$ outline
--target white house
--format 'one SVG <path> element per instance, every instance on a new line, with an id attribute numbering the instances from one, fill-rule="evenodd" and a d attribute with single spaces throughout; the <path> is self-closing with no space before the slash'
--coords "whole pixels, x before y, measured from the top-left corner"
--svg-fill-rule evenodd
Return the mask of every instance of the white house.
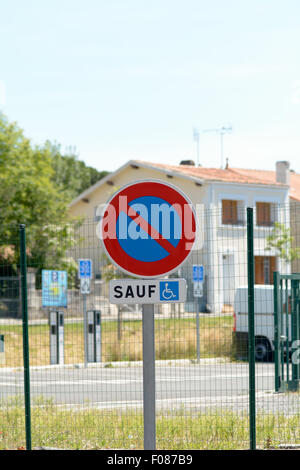
<path id="1" fill-rule="evenodd" d="M 253 207 L 255 216 L 255 231 L 254 235 L 255 255 L 255 282 L 261 284 L 271 284 L 274 269 L 289 272 L 290 266 L 276 258 L 276 253 L 266 250 L 266 236 L 270 234 L 275 221 L 279 221 L 290 227 L 289 208 L 291 198 L 300 202 L 300 176 L 290 172 L 288 161 L 277 162 L 275 171 L 265 171 L 231 168 L 227 165 L 225 169 L 195 167 L 193 163 L 188 161 L 178 165 L 169 165 L 158 163 L 150 163 L 137 160 L 131 160 L 95 184 L 73 200 L 69 209 L 72 216 L 84 217 L 86 221 L 81 230 L 84 239 L 87 224 L 95 226 L 95 237 L 84 240 L 80 249 L 80 256 L 94 259 L 94 269 L 96 276 L 103 263 L 103 254 L 100 242 L 96 236 L 97 208 L 108 200 L 117 189 L 131 182 L 146 179 L 157 179 L 170 182 L 179 188 L 192 200 L 193 204 L 201 207 L 199 225 L 203 242 L 181 269 L 180 275 L 189 279 L 189 301 L 193 300 L 191 284 L 191 264 L 204 264 L 206 276 L 206 294 L 205 301 L 212 311 L 222 311 L 225 305 L 231 305 L 236 287 L 245 283 L 247 279 L 246 207 Z"/>

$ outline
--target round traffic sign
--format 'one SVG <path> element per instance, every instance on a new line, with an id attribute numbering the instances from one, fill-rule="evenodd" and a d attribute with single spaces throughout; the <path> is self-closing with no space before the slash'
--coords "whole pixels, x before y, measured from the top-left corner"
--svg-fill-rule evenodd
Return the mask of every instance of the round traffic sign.
<path id="1" fill-rule="evenodd" d="M 174 186 L 158 180 L 144 180 L 126 185 L 113 195 L 104 209 L 100 233 L 105 252 L 116 266 L 128 274 L 143 278 L 156 278 L 174 272 L 186 260 L 192 249 L 196 235 L 196 219 L 192 205 L 187 196 Z"/>

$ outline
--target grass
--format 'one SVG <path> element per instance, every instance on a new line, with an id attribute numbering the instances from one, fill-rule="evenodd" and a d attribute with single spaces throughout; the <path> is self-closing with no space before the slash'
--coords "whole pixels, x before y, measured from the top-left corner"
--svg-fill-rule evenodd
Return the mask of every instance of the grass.
<path id="1" fill-rule="evenodd" d="M 32 446 L 36 448 L 43 447 L 67 449 L 143 449 L 143 418 L 141 412 L 129 411 L 125 412 L 93 409 L 77 411 L 65 410 L 57 407 L 50 401 L 41 397 L 32 404 Z M 157 448 L 177 450 L 190 449 L 214 450 L 231 449 L 249 449 L 249 424 L 247 414 L 239 414 L 229 411 L 215 409 L 205 413 L 191 413 L 184 410 L 175 412 L 157 415 Z M 299 415 L 293 416 L 287 416 L 283 414 L 263 414 L 257 413 L 257 443 L 260 448 L 276 448 L 280 443 L 285 442 L 300 444 Z M 12 449 L 24 446 L 25 438 L 24 411 L 20 398 L 15 398 L 2 403 L 0 407 L 0 449 Z"/>
<path id="2" fill-rule="evenodd" d="M 75 409 L 67 410 L 42 397 L 32 399 L 32 445 L 36 448 L 42 447 L 68 449 L 143 449 L 143 417 L 141 411 L 100 410 L 92 408 L 87 402 L 84 410 Z M 248 412 L 236 413 L 229 410 L 210 409 L 205 412 L 191 412 L 183 408 L 178 411 L 157 413 L 157 448 L 177 450 L 188 449 L 218 450 L 227 449 L 249 449 L 249 425 Z M 156 359 L 196 359 L 196 322 L 194 318 L 156 320 Z M 114 361 L 124 360 L 133 361 L 142 360 L 142 328 L 141 321 L 123 321 L 121 336 L 119 340 L 117 322 L 102 322 L 102 340 L 103 362 L 110 364 Z M 286 416 L 278 410 L 278 412 L 265 414 L 257 413 L 257 445 L 261 448 L 275 448 L 284 443 L 300 444 L 300 415 Z M 232 357 L 232 330 L 233 322 L 231 316 L 200 317 L 200 335 L 201 357 Z M 12 449 L 25 447 L 24 399 L 21 395 L 0 401 L 0 449 Z M 29 329 L 30 353 L 30 365 L 48 365 L 50 360 L 49 353 L 49 325 L 31 325 Z M 74 364 L 83 362 L 84 353 L 83 344 L 83 325 L 79 323 L 65 323 L 65 364 Z M 1 325 L 1 333 L 5 334 L 6 366 L 16 367 L 23 365 L 22 352 L 22 325 Z"/>
<path id="3" fill-rule="evenodd" d="M 155 337 L 156 359 L 196 359 L 196 320 L 192 318 L 183 318 L 179 319 L 163 319 L 155 321 Z M 122 321 L 121 338 L 118 337 L 118 325 L 116 321 L 104 321 L 102 325 L 102 362 L 127 361 L 137 361 L 142 360 L 142 321 Z M 222 317 L 200 317 L 200 357 L 204 358 L 211 357 L 232 357 L 232 332 L 233 320 L 231 316 Z M 31 325 L 29 328 L 30 366 L 45 365 L 50 364 L 49 325 Z M 21 367 L 23 364 L 22 325 L 1 325 L 0 332 L 5 335 L 5 354 L 6 360 L 4 366 L 9 367 Z M 72 364 L 83 363 L 84 357 L 83 324 L 75 323 L 65 323 L 65 364 Z"/>

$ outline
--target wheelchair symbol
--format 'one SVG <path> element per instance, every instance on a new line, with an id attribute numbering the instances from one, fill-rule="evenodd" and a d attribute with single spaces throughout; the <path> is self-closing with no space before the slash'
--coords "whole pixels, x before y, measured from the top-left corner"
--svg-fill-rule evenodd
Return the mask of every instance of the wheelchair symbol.
<path id="1" fill-rule="evenodd" d="M 176 282 L 161 282 L 160 285 L 160 300 L 167 301 L 173 301 L 178 300 L 179 295 L 178 288 L 178 283 Z"/>
<path id="2" fill-rule="evenodd" d="M 171 299 L 176 297 L 176 296 L 171 289 L 168 288 L 168 283 L 165 284 L 165 288 L 162 292 L 162 297 L 167 300 L 171 300 Z"/>

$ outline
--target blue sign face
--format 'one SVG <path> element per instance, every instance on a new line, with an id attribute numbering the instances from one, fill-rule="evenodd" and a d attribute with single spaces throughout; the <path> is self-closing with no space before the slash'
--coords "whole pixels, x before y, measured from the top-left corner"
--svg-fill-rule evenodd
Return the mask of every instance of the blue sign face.
<path id="1" fill-rule="evenodd" d="M 177 281 L 172 281 L 169 280 L 165 281 L 160 281 L 159 285 L 160 289 L 160 300 L 165 302 L 179 300 L 179 282 Z"/>
<path id="2" fill-rule="evenodd" d="M 67 307 L 67 271 L 46 270 L 42 270 L 42 307 Z"/>
<path id="3" fill-rule="evenodd" d="M 193 265 L 193 281 L 196 282 L 203 282 L 204 278 L 204 270 L 203 265 Z"/>
<path id="4" fill-rule="evenodd" d="M 87 278 L 91 279 L 92 277 L 92 261 L 90 260 L 86 260 L 82 259 L 80 260 L 79 261 L 79 279 Z"/>

